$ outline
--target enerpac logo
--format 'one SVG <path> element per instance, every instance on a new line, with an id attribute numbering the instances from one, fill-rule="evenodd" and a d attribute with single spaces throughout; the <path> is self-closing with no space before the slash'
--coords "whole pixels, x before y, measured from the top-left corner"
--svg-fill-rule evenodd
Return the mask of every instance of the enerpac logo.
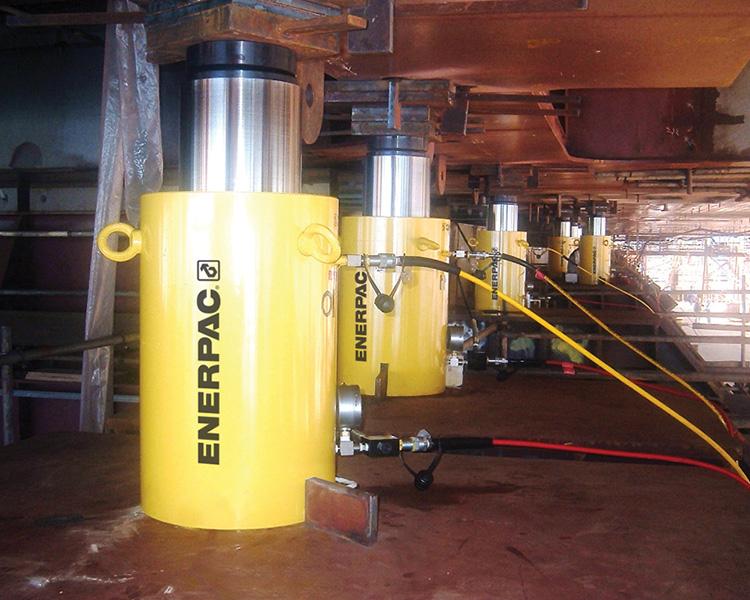
<path id="1" fill-rule="evenodd" d="M 196 306 L 198 311 L 196 327 L 197 333 L 197 367 L 195 375 L 197 384 L 197 461 L 202 464 L 220 464 L 220 434 L 218 430 L 220 422 L 220 311 L 221 299 L 217 285 L 212 288 L 202 286 L 196 296 Z M 198 261 L 197 266 L 197 281 L 218 281 L 220 276 L 220 261 Z"/>
<path id="2" fill-rule="evenodd" d="M 591 271 L 595 274 L 599 273 L 598 256 L 598 247 L 596 243 L 593 243 L 592 248 L 592 264 Z M 597 283 L 595 280 L 593 283 Z"/>
<path id="3" fill-rule="evenodd" d="M 498 291 L 499 285 L 499 257 L 498 259 L 499 250 L 496 248 L 492 248 L 494 256 L 493 255 L 491 266 L 491 284 L 492 288 L 491 297 L 494 302 L 499 299 Z"/>
<path id="4" fill-rule="evenodd" d="M 201 260 L 197 262 L 197 277 L 198 281 L 216 281 L 220 280 L 220 261 L 216 260 Z"/>
<path id="5" fill-rule="evenodd" d="M 354 305 L 355 343 L 354 352 L 356 362 L 367 362 L 367 274 L 363 271 L 358 271 L 354 273 L 355 291 Z"/>

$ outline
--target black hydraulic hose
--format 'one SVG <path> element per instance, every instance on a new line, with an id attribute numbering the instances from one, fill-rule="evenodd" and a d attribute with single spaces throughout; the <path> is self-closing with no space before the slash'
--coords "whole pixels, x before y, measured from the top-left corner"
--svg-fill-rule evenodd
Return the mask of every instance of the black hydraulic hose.
<path id="1" fill-rule="evenodd" d="M 408 470 L 414 477 L 415 486 L 421 490 L 426 490 L 434 481 L 434 470 L 444 453 L 467 451 L 494 448 L 507 448 L 519 450 L 527 450 L 596 456 L 619 460 L 652 461 L 661 463 L 693 466 L 722 474 L 735 480 L 746 489 L 750 490 L 750 484 L 738 474 L 728 469 L 711 463 L 680 456 L 608 449 L 586 446 L 573 445 L 566 443 L 554 443 L 525 440 L 482 437 L 450 437 L 446 438 L 433 438 L 431 451 L 438 452 L 438 456 L 426 471 L 416 473 L 404 463 Z"/>
<path id="2" fill-rule="evenodd" d="M 403 266 L 410 266 L 431 268 L 446 272 L 450 274 L 458 276 L 461 270 L 458 266 L 449 264 L 439 260 L 416 256 L 400 256 L 400 261 Z M 537 267 L 526 261 L 511 255 L 501 253 L 497 255 L 499 259 L 516 264 L 533 271 L 538 271 Z"/>
<path id="3" fill-rule="evenodd" d="M 421 267 L 430 268 L 445 272 L 456 276 L 460 275 L 461 270 L 458 266 L 438 260 L 419 256 L 399 256 L 400 261 L 403 266 Z"/>
<path id="4" fill-rule="evenodd" d="M 514 256 L 502 253 L 497 256 L 502 260 L 503 260 L 517 264 L 533 271 L 537 271 L 537 268 L 529 262 Z M 472 248 L 467 238 L 459 224 L 456 224 L 459 233 L 463 239 L 468 249 Z"/>
<path id="5" fill-rule="evenodd" d="M 536 272 L 538 269 L 537 267 L 525 260 L 508 254 L 501 253 L 497 256 L 503 261 L 510 262 L 523 267 L 529 270 Z"/>
<path id="6" fill-rule="evenodd" d="M 136 342 L 140 339 L 138 333 L 115 335 L 98 338 L 74 344 L 50 347 L 46 347 L 28 350 L 14 350 L 6 354 L 0 355 L 0 365 L 11 365 L 38 359 L 75 353 L 106 346 L 111 346 Z"/>
<path id="7" fill-rule="evenodd" d="M 431 268 L 457 276 L 458 285 L 472 323 L 476 323 L 473 313 L 469 305 L 467 297 L 460 278 L 461 269 L 457 266 L 439 260 L 415 256 L 401 256 L 400 261 L 403 267 L 411 266 Z M 536 272 L 537 268 L 530 263 L 522 259 L 502 253 L 497 256 L 503 260 L 519 265 Z"/>

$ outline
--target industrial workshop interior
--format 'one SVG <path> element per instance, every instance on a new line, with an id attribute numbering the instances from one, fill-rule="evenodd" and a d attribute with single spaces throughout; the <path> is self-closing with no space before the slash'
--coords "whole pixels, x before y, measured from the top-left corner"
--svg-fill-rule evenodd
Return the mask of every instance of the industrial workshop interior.
<path id="1" fill-rule="evenodd" d="M 2 445 L 0 449 L 0 599 L 364 599 L 750 599 L 750 1 L 742 0 L 10 0 L 0 6 L 0 349 Z"/>

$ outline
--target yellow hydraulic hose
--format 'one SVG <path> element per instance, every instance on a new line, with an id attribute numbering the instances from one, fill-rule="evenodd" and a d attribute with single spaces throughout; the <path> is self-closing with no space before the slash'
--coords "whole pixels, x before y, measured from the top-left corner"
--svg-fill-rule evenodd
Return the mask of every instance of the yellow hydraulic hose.
<path id="1" fill-rule="evenodd" d="M 461 270 L 458 275 L 474 284 L 497 294 L 499 298 L 537 323 L 571 346 L 613 377 L 637 393 L 658 408 L 676 420 L 700 438 L 710 446 L 723 458 L 733 471 L 745 481 L 750 482 L 745 474 L 733 458 L 714 440 L 698 427 L 602 360 L 546 320 L 499 290 L 495 290 L 487 283 Z"/>
<path id="2" fill-rule="evenodd" d="M 581 304 L 571 295 L 549 277 L 544 274 L 544 281 L 551 286 L 567 299 L 596 324 L 618 341 L 672 379 L 694 395 L 700 400 L 717 416 L 724 427 L 729 429 L 729 427 L 720 411 L 704 396 L 686 381 L 659 363 L 658 361 L 636 347 L 621 336 L 602 321 Z"/>
<path id="3" fill-rule="evenodd" d="M 598 280 L 613 289 L 633 299 L 638 302 L 651 312 L 651 313 L 656 314 L 654 310 L 644 301 L 633 294 L 621 288 L 601 277 L 598 277 Z M 562 253 L 552 248 L 547 248 L 547 250 L 570 261 L 580 270 L 594 277 L 596 276 L 595 274 L 570 260 Z"/>

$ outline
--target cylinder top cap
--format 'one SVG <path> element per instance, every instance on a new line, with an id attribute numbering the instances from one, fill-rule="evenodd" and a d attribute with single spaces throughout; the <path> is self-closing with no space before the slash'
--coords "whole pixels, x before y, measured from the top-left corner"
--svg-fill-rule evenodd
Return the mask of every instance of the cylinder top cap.
<path id="1" fill-rule="evenodd" d="M 257 70 L 281 73 L 293 76 L 296 70 L 296 59 L 294 53 L 286 47 L 256 42 L 239 40 L 222 40 L 205 42 L 188 47 L 187 52 L 187 66 L 189 71 L 193 72 L 207 70 Z"/>
<path id="2" fill-rule="evenodd" d="M 596 236 L 606 236 L 606 217 L 602 216 L 594 216 L 590 217 L 588 225 L 588 234 Z"/>
<path id="3" fill-rule="evenodd" d="M 493 202 L 488 208 L 488 214 L 487 229 L 494 231 L 518 231 L 518 219 L 519 217 L 518 204 L 514 202 Z"/>
<path id="4" fill-rule="evenodd" d="M 426 141 L 424 137 L 418 136 L 396 135 L 380 135 L 374 137 L 370 140 L 369 147 L 371 154 L 390 154 L 394 153 L 419 154 L 424 154 L 426 150 Z"/>
<path id="5" fill-rule="evenodd" d="M 492 197 L 491 204 L 517 204 L 517 197 L 512 195 L 502 194 L 497 194 Z"/>
<path id="6" fill-rule="evenodd" d="M 558 232 L 560 236 L 565 237 L 571 237 L 572 225 L 570 219 L 561 219 L 558 224 Z"/>

